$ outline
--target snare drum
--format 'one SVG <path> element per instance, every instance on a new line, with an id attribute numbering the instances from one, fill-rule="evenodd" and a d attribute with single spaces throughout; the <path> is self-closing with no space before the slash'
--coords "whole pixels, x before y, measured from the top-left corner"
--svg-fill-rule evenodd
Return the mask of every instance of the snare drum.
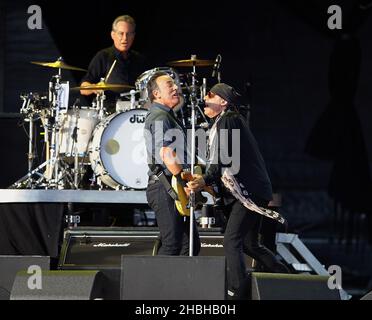
<path id="1" fill-rule="evenodd" d="M 101 180 L 106 185 L 114 189 L 122 187 L 137 189 L 143 189 L 147 188 L 148 178 L 147 172 L 148 170 L 144 131 L 145 119 L 147 114 L 147 110 L 141 109 L 134 109 L 124 112 L 113 114 L 108 117 L 97 126 L 93 134 L 93 138 L 90 144 L 89 153 L 89 157 L 93 171 Z"/>
<path id="2" fill-rule="evenodd" d="M 60 142 L 59 153 L 67 158 L 74 157 L 77 152 L 78 157 L 83 157 L 87 156 L 89 143 L 94 129 L 98 122 L 98 114 L 96 108 L 86 107 L 78 107 L 80 108 L 71 109 L 66 112 L 60 132 Z"/>

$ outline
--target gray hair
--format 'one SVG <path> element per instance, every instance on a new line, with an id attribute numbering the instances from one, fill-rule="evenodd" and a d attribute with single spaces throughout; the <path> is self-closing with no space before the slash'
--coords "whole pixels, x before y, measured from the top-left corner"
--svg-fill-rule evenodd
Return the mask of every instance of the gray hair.
<path id="1" fill-rule="evenodd" d="M 122 15 L 118 17 L 117 17 L 112 24 L 112 31 L 116 31 L 116 27 L 118 23 L 122 21 L 126 22 L 134 27 L 134 29 L 136 28 L 136 24 L 135 19 L 128 15 Z"/>

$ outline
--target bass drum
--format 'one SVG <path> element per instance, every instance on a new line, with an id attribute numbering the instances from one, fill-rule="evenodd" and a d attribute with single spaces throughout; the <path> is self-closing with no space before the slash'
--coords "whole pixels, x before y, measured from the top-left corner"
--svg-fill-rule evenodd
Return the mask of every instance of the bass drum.
<path id="1" fill-rule="evenodd" d="M 91 142 L 89 156 L 92 168 L 97 177 L 99 177 L 104 184 L 114 189 L 118 189 L 121 187 L 137 189 L 146 189 L 148 181 L 148 170 L 146 149 L 144 135 L 144 127 L 147 110 L 141 109 L 135 109 L 124 112 L 112 114 L 100 123 L 97 126 L 93 133 L 93 138 Z"/>

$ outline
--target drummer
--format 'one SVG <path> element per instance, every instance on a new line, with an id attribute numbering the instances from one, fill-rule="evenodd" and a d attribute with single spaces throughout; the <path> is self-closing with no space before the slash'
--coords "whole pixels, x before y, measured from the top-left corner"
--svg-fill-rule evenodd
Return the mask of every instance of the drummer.
<path id="1" fill-rule="evenodd" d="M 87 86 L 98 83 L 104 78 L 106 83 L 115 84 L 123 84 L 134 85 L 137 78 L 143 72 L 148 69 L 146 59 L 143 55 L 131 49 L 135 36 L 136 24 L 134 19 L 128 15 L 123 15 L 116 18 L 112 25 L 111 37 L 113 41 L 113 46 L 100 50 L 90 62 L 87 73 L 82 79 L 81 86 Z M 120 92 L 105 92 L 106 96 L 106 105 L 111 109 L 120 95 Z M 89 96 L 93 94 L 97 94 L 99 90 L 81 90 L 80 93 L 85 96 Z"/>

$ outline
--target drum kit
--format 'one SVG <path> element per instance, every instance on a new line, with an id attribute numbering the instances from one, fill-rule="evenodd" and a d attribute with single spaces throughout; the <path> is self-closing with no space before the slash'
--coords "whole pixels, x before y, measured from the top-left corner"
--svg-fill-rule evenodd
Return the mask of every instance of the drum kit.
<path id="1" fill-rule="evenodd" d="M 196 68 L 216 65 L 217 60 L 200 60 L 194 55 L 188 60 L 178 60 L 167 63 L 168 67 L 158 67 L 142 73 L 137 79 L 134 86 L 106 83 L 104 78 L 100 83 L 87 86 L 70 88 L 69 82 L 62 79 L 62 70 L 72 70 L 86 72 L 86 70 L 66 64 L 61 58 L 54 62 L 30 62 L 33 64 L 49 68 L 58 69 L 58 73 L 51 78 L 47 94 L 33 93 L 21 95 L 23 102 L 20 112 L 24 119 L 29 125 L 28 173 L 13 184 L 10 188 L 45 189 L 90 189 L 141 190 L 147 188 L 148 172 L 145 143 L 143 132 L 146 117 L 150 103 L 148 99 L 147 84 L 153 74 L 158 71 L 166 72 L 173 78 L 179 89 L 181 100 L 175 109 L 186 128 L 195 120 L 208 123 L 200 107 L 207 90 L 206 79 L 201 82 L 197 80 Z M 37 167 L 33 168 L 35 157 L 35 123 L 41 120 L 45 146 L 45 161 Z M 77 106 L 76 101 L 71 107 L 69 103 L 69 92 L 78 92 L 85 89 L 98 91 L 91 106 Z M 115 112 L 110 115 L 105 109 L 105 91 L 112 91 L 120 93 Z M 187 74 L 192 82 L 188 84 L 175 69 L 180 67 L 192 68 L 192 72 Z M 199 114 L 195 116 L 194 109 L 199 109 Z"/>

